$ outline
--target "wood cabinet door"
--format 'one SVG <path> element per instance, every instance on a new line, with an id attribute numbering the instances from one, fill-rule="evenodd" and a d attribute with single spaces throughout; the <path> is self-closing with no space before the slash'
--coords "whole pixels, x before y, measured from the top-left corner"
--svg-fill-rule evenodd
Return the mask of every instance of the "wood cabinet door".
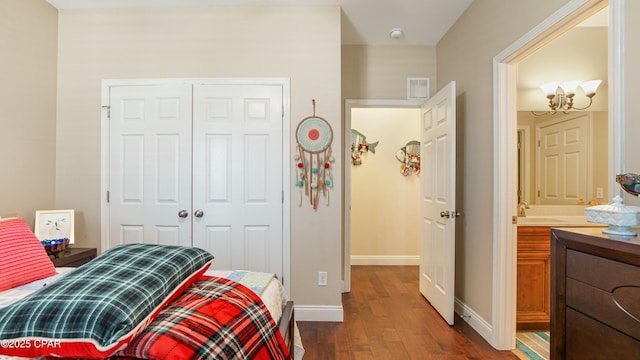
<path id="1" fill-rule="evenodd" d="M 551 268 L 550 263 L 550 227 L 519 227 L 518 232 L 517 271 L 517 287 L 516 326 L 518 330 L 549 330 L 550 314 L 550 292 L 551 288 L 550 279 Z"/>

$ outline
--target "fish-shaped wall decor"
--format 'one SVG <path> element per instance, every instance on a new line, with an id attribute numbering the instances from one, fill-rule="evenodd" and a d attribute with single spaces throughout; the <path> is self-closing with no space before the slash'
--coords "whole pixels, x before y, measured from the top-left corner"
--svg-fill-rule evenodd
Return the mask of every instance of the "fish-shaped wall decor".
<path id="1" fill-rule="evenodd" d="M 420 142 L 415 140 L 409 142 L 396 153 L 396 157 L 401 163 L 401 168 L 400 173 L 406 176 L 413 174 L 420 175 Z"/>
<path id="2" fill-rule="evenodd" d="M 355 129 L 351 129 L 351 149 L 352 163 L 355 165 L 359 165 L 362 163 L 361 156 L 364 153 L 368 151 L 375 154 L 375 149 L 379 142 L 371 143 L 367 142 L 366 136 Z"/>

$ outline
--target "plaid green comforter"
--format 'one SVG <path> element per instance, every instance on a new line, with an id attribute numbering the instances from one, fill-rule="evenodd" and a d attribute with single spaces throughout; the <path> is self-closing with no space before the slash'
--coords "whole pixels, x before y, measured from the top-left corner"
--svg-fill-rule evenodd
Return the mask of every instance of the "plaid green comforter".
<path id="1" fill-rule="evenodd" d="M 68 274 L 58 281 L 5 308 L 0 309 L 0 340 L 30 337 L 56 339 L 61 339 L 63 343 L 77 341 L 89 342 L 102 352 L 112 347 L 122 345 L 122 339 L 135 335 L 134 331 L 140 331 L 139 325 L 148 323 L 161 305 L 174 298 L 195 280 L 194 275 L 202 272 L 213 258 L 208 252 L 196 248 L 143 244 L 130 244 L 116 247 L 107 251 L 89 263 Z M 32 352 L 30 356 L 41 355 Z"/>

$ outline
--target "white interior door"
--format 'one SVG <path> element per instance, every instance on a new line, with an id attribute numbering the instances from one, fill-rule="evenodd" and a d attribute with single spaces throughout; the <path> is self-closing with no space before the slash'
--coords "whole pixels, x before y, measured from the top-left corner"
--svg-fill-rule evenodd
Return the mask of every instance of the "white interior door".
<path id="1" fill-rule="evenodd" d="M 451 82 L 430 99 L 422 106 L 421 131 L 421 221 L 421 251 L 419 287 L 421 292 L 432 305 L 450 325 L 454 325 L 455 239 L 455 224 L 458 213 L 455 208 L 456 142 L 456 125 L 455 82 Z"/>
<path id="2" fill-rule="evenodd" d="M 194 246 L 206 249 L 216 256 L 213 267 L 220 269 L 241 269 L 270 272 L 283 275 L 283 166 L 282 162 L 283 142 L 283 88 L 277 85 L 194 85 L 193 160 L 193 205 L 195 217 L 193 227 Z"/>
<path id="3" fill-rule="evenodd" d="M 590 130 L 588 114 L 574 114 L 563 120 L 540 126 L 538 130 L 539 147 L 538 166 L 538 204 L 558 205 L 577 204 L 581 197 L 586 203 L 590 200 L 587 187 L 589 156 Z"/>
<path id="4" fill-rule="evenodd" d="M 110 87 L 109 160 L 109 247 L 125 243 L 149 243 L 191 245 L 191 122 L 192 114 L 190 85 L 180 84 L 176 85 L 124 86 Z M 179 213 L 184 210 L 185 217 L 180 217 Z"/>

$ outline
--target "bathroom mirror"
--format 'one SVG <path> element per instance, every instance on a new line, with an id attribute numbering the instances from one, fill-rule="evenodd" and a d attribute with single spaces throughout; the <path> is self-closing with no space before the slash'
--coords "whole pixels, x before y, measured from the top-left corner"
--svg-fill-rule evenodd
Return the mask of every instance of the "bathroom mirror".
<path id="1" fill-rule="evenodd" d="M 575 205 L 582 202 L 608 203 L 609 193 L 608 165 L 608 58 L 608 9 L 605 9 L 538 50 L 518 64 L 518 168 L 519 180 L 518 200 L 529 204 L 552 205 Z M 592 103 L 586 110 L 542 114 L 550 110 L 549 102 L 539 85 L 554 81 L 561 82 L 573 80 L 585 81 L 594 79 L 602 79 Z M 574 97 L 575 107 L 586 107 L 590 101 L 579 88 Z"/>

